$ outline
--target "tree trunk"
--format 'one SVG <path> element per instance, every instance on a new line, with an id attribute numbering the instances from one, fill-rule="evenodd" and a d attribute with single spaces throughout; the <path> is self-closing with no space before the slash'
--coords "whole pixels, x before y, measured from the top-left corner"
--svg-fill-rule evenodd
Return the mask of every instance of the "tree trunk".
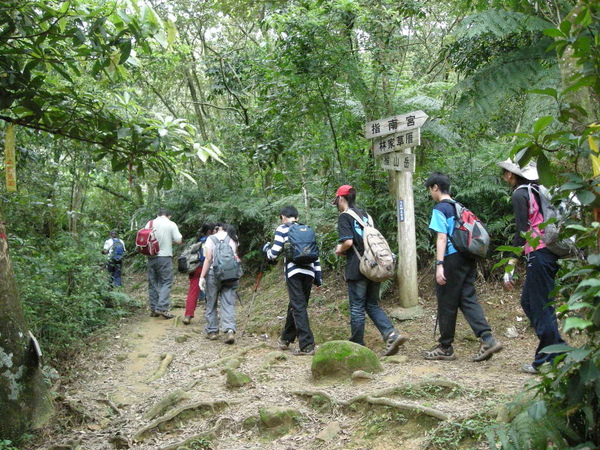
<path id="1" fill-rule="evenodd" d="M 28 329 L 20 301 L 9 255 L 5 224 L 0 218 L 0 287 L 0 309 L 3 313 L 3 319 L 0 323 L 0 439 L 17 439 L 29 430 L 44 425 L 52 415 L 53 407 L 48 388 L 44 381 L 41 370 L 41 360 L 36 349 L 37 345 Z"/>

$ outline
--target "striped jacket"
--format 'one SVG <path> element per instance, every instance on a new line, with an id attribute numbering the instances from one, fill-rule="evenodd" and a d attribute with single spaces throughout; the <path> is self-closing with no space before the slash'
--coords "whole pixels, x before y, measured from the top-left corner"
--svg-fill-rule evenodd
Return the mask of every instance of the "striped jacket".
<path id="1" fill-rule="evenodd" d="M 315 285 L 320 286 L 322 282 L 322 277 L 320 261 L 318 258 L 316 262 L 306 265 L 297 265 L 290 261 L 284 261 L 286 279 L 298 274 L 304 274 L 315 278 Z M 273 244 L 267 252 L 267 259 L 274 260 L 282 253 L 284 245 L 288 240 L 289 223 L 278 225 L 276 230 Z"/>

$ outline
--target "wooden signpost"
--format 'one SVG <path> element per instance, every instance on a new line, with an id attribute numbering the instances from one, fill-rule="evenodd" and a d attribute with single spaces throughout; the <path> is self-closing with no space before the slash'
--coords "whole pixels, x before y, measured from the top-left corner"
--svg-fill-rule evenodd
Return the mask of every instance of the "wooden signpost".
<path id="1" fill-rule="evenodd" d="M 415 156 L 410 149 L 420 144 L 420 127 L 424 124 L 428 117 L 422 110 L 390 117 L 365 123 L 365 137 L 373 140 L 373 153 L 381 162 L 383 168 L 390 171 L 393 187 L 396 197 L 398 233 L 398 265 L 397 274 L 400 306 L 404 308 L 412 308 L 418 306 L 417 263 L 416 250 L 416 234 L 414 216 L 414 202 L 412 184 L 413 180 L 412 175 L 415 169 Z"/>

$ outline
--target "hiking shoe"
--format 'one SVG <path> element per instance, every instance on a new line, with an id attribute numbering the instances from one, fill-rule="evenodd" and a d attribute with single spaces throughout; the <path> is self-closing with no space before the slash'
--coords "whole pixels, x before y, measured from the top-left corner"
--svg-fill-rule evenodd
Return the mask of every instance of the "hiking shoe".
<path id="1" fill-rule="evenodd" d="M 182 318 L 182 323 L 186 325 L 189 325 L 191 321 L 192 316 L 184 316 L 183 320 Z"/>
<path id="2" fill-rule="evenodd" d="M 150 313 L 150 317 L 159 317 L 160 314 L 157 312 L 153 310 Z"/>
<path id="3" fill-rule="evenodd" d="M 444 348 L 440 343 L 428 351 L 424 352 L 424 359 L 431 360 L 456 360 L 452 346 Z"/>
<path id="4" fill-rule="evenodd" d="M 210 340 L 217 340 L 218 338 L 218 333 L 216 332 L 210 332 L 207 334 L 207 338 Z"/>
<path id="5" fill-rule="evenodd" d="M 171 319 L 175 317 L 175 316 L 166 311 L 156 311 L 157 315 L 160 316 L 161 316 L 166 319 Z"/>
<path id="6" fill-rule="evenodd" d="M 290 343 L 292 342 L 283 339 L 279 339 L 278 342 L 278 348 L 283 351 L 286 351 L 290 349 Z"/>
<path id="7" fill-rule="evenodd" d="M 521 366 L 521 372 L 529 374 L 536 375 L 540 373 L 538 369 L 536 368 L 531 364 L 526 363 Z"/>
<path id="8" fill-rule="evenodd" d="M 480 346 L 479 350 L 475 356 L 473 356 L 472 361 L 477 362 L 485 361 L 491 358 L 493 354 L 498 352 L 502 350 L 503 348 L 502 344 L 494 338 L 493 338 L 488 342 L 483 341 Z"/>
<path id="9" fill-rule="evenodd" d="M 224 342 L 226 344 L 230 344 L 228 345 L 234 344 L 235 340 L 235 333 L 233 330 L 229 329 L 226 333 L 226 338 Z"/>
<path id="10" fill-rule="evenodd" d="M 298 356 L 311 356 L 315 354 L 315 348 L 314 344 L 310 344 L 301 349 L 298 349 L 293 352 L 293 355 Z"/>
<path id="11" fill-rule="evenodd" d="M 395 355 L 398 351 L 400 346 L 406 342 L 406 337 L 401 336 L 397 331 L 392 331 L 388 336 L 386 340 L 386 347 L 385 351 L 383 355 L 388 356 Z"/>

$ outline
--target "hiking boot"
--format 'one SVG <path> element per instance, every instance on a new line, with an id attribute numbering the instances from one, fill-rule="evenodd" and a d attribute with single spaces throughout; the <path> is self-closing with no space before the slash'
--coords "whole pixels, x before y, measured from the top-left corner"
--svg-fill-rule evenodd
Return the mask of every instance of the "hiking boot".
<path id="1" fill-rule="evenodd" d="M 398 351 L 400 346 L 406 342 L 406 337 L 401 336 L 397 331 L 392 331 L 388 336 L 386 340 L 386 347 L 385 351 L 383 355 L 388 356 L 395 355 Z"/>
<path id="2" fill-rule="evenodd" d="M 488 342 L 483 341 L 480 346 L 479 350 L 475 356 L 473 356 L 472 361 L 476 362 L 485 361 L 491 358 L 493 354 L 498 352 L 502 350 L 503 348 L 502 344 L 494 338 L 492 337 L 490 341 Z"/>
<path id="3" fill-rule="evenodd" d="M 150 313 L 150 317 L 159 317 L 160 314 L 157 312 L 153 310 Z"/>
<path id="4" fill-rule="evenodd" d="M 283 339 L 279 339 L 278 342 L 278 348 L 283 351 L 286 351 L 290 349 L 290 343 L 292 342 Z"/>
<path id="5" fill-rule="evenodd" d="M 214 340 L 213 341 L 218 339 L 218 333 L 216 332 L 209 332 L 207 335 L 207 339 L 212 340 Z"/>
<path id="6" fill-rule="evenodd" d="M 157 311 L 155 312 L 159 315 L 157 316 L 161 316 L 166 319 L 171 319 L 175 317 L 175 316 L 166 311 Z"/>
<path id="7" fill-rule="evenodd" d="M 186 325 L 189 325 L 191 321 L 192 316 L 184 316 L 183 320 L 182 318 L 182 323 Z"/>
<path id="8" fill-rule="evenodd" d="M 521 366 L 521 372 L 533 375 L 536 375 L 540 373 L 538 369 L 536 368 L 531 364 L 526 363 Z"/>
<path id="9" fill-rule="evenodd" d="M 229 329 L 226 333 L 226 338 L 224 342 L 226 344 L 230 344 L 228 345 L 234 344 L 235 340 L 235 333 L 233 330 Z"/>
<path id="10" fill-rule="evenodd" d="M 299 356 L 311 356 L 315 354 L 315 348 L 314 344 L 310 344 L 301 349 L 295 350 L 292 355 Z"/>
<path id="11" fill-rule="evenodd" d="M 452 346 L 445 348 L 440 344 L 439 344 L 435 346 L 430 350 L 424 352 L 424 359 L 431 360 L 456 360 Z"/>

